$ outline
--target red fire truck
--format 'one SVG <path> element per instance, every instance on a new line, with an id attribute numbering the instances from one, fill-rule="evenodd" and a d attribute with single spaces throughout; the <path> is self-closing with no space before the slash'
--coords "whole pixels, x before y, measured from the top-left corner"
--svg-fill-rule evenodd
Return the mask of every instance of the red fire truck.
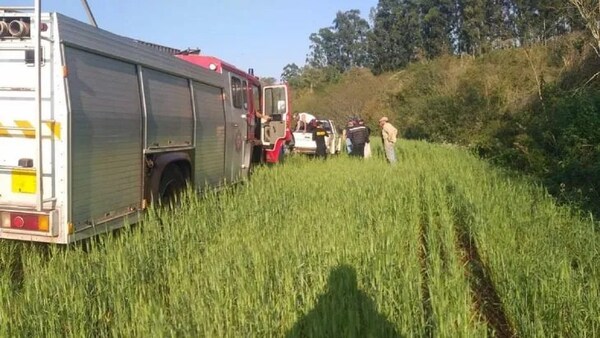
<path id="1" fill-rule="evenodd" d="M 287 84 L 266 86 L 262 87 L 259 78 L 255 76 L 251 68 L 247 73 L 218 58 L 200 54 L 199 50 L 189 50 L 175 51 L 174 55 L 181 59 L 219 73 L 226 74 L 231 82 L 232 91 L 239 96 L 234 102 L 246 109 L 248 128 L 248 140 L 256 145 L 252 158 L 253 163 L 265 162 L 270 163 L 278 163 L 284 155 L 285 149 L 292 139 L 291 124 L 291 103 L 289 97 L 289 89 Z M 256 117 L 255 112 L 259 106 L 266 115 L 270 116 L 270 121 L 261 123 L 260 119 Z"/>
<path id="2" fill-rule="evenodd" d="M 40 13 L 39 0 L 34 7 L 0 7 L 0 238 L 53 243 L 69 243 L 136 222 L 151 201 L 169 199 L 187 183 L 198 190 L 243 181 L 248 177 L 255 146 L 259 144 L 259 155 L 264 151 L 267 162 L 277 162 L 289 130 L 290 106 L 287 85 L 260 87 L 257 78 L 215 59 L 205 66 L 200 56 L 182 54 L 178 56 L 129 38 L 117 35 L 57 13 Z M 261 141 L 255 140 L 255 110 L 257 103 L 273 118 L 269 125 L 262 126 Z"/>
<path id="3" fill-rule="evenodd" d="M 251 162 L 255 164 L 263 162 L 270 163 L 279 163 L 283 158 L 286 148 L 294 138 L 291 129 L 291 113 L 290 90 L 287 84 L 263 86 L 255 75 L 252 68 L 246 72 L 229 63 L 217 57 L 201 54 L 199 49 L 192 49 L 182 50 L 139 40 L 139 43 L 170 54 L 193 64 L 227 76 L 230 80 L 232 93 L 238 96 L 233 99 L 238 108 L 245 109 L 248 126 L 248 141 L 254 145 Z M 262 122 L 255 114 L 258 108 L 270 117 L 269 122 Z"/>

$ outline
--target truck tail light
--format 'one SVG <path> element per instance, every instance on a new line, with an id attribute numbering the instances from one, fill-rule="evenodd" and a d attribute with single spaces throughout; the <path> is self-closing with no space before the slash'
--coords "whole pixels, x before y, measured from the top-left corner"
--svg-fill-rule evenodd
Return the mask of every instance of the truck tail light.
<path id="1" fill-rule="evenodd" d="M 4 228 L 8 228 L 18 230 L 24 230 L 45 232 L 49 232 L 49 216 L 42 214 L 33 214 L 17 212 L 0 212 L 0 226 Z"/>

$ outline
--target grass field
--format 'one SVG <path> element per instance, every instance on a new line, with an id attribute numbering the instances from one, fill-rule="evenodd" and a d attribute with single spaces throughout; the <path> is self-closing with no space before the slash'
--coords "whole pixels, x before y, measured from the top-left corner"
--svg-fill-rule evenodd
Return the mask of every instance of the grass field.
<path id="1" fill-rule="evenodd" d="M 409 336 L 462 337 L 508 336 L 537 337 L 592 337 L 600 334 L 600 269 L 599 236 L 592 221 L 554 203 L 541 187 L 495 169 L 460 150 L 415 142 L 399 143 L 400 164 L 391 168 L 380 156 L 364 161 L 340 156 L 324 162 L 295 156 L 282 165 L 257 169 L 249 183 L 201 197 L 187 196 L 177 211 L 155 213 L 140 225 L 94 239 L 88 246 L 58 247 L 9 242 L 0 242 L 0 336 L 82 336 L 331 337 L 392 337 Z"/>

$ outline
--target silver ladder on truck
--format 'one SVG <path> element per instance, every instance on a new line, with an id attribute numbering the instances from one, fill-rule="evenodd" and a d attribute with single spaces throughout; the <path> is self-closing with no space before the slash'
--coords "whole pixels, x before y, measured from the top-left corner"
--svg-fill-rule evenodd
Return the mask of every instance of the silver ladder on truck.
<path id="1" fill-rule="evenodd" d="M 5 23 L 3 29 L 7 29 L 9 33 L 25 29 L 18 25 L 30 25 L 27 28 L 30 32 L 33 43 L 33 57 L 35 73 L 36 75 L 31 87 L 19 88 L 5 87 L 0 89 L 0 91 L 5 91 L 12 92 L 19 91 L 32 92 L 34 97 L 35 111 L 35 122 L 33 127 L 15 126 L 11 126 L 1 127 L 5 131 L 19 131 L 29 135 L 34 134 L 36 145 L 36 154 L 32 164 L 24 164 L 20 163 L 15 169 L 34 166 L 36 175 L 36 211 L 42 211 L 45 202 L 54 200 L 52 197 L 45 201 L 43 192 L 42 143 L 42 116 L 41 59 L 42 55 L 41 50 L 41 0 L 35 0 L 33 7 L 16 6 L 10 7 L 4 6 L 0 7 L 0 12 L 14 12 L 33 13 L 32 19 L 30 23 L 23 22 L 19 23 Z M 14 47 L 5 47 L 4 50 L 22 50 L 26 52 L 31 49 L 25 47 L 20 48 Z"/>

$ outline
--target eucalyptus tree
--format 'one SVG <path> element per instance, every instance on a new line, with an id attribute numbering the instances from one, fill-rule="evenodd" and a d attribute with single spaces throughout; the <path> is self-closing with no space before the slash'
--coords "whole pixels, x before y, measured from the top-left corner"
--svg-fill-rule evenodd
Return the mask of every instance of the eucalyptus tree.
<path id="1" fill-rule="evenodd" d="M 360 10 L 353 9 L 345 12 L 338 11 L 331 27 L 322 28 L 316 33 L 311 34 L 309 38 L 311 42 L 310 53 L 307 60 L 309 65 L 316 68 L 320 68 L 331 67 L 336 69 L 340 72 L 344 72 L 353 67 L 363 67 L 369 65 L 369 58 L 367 48 L 367 36 L 370 29 L 368 22 L 360 16 Z"/>
<path id="2" fill-rule="evenodd" d="M 423 45 L 427 58 L 434 58 L 438 56 L 452 52 L 452 18 L 455 5 L 452 0 L 422 0 L 420 4 L 422 15 L 423 13 L 421 32 L 423 41 Z"/>
<path id="3" fill-rule="evenodd" d="M 419 56 L 419 52 L 423 50 L 423 46 L 421 32 L 421 19 L 420 2 L 416 0 L 379 0 L 376 10 L 373 16 L 373 27 L 369 39 L 369 51 L 372 61 L 372 71 L 376 74 L 401 68 Z"/>

